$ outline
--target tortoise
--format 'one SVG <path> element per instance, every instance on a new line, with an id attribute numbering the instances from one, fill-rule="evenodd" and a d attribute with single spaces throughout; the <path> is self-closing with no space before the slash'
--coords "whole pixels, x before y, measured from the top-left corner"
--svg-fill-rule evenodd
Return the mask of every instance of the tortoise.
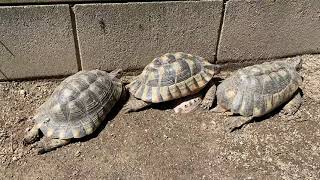
<path id="1" fill-rule="evenodd" d="M 218 85 L 216 94 L 217 98 L 217 106 L 210 111 L 216 112 L 225 112 L 230 111 L 227 115 L 239 114 L 247 118 L 235 119 L 227 125 L 227 128 L 232 131 L 241 128 L 242 126 L 251 122 L 254 117 L 260 117 L 265 115 L 284 104 L 281 114 L 294 115 L 298 110 L 302 102 L 301 90 L 299 88 L 302 83 L 302 77 L 298 74 L 298 70 L 302 68 L 302 61 L 300 57 L 296 57 L 294 58 L 289 58 L 285 60 L 280 60 L 271 62 L 267 62 L 260 64 L 246 67 L 235 72 L 235 73 Z"/>
<path id="2" fill-rule="evenodd" d="M 33 119 L 36 123 L 31 130 L 26 135 L 23 140 L 23 145 L 32 144 L 38 140 L 40 131 L 46 136 L 49 141 L 45 143 L 43 142 L 38 145 L 38 153 L 41 154 L 52 150 L 58 147 L 68 144 L 72 138 L 81 138 L 94 132 L 120 98 L 125 97 L 125 92 L 121 82 L 116 77 L 121 70 L 119 69 L 109 73 L 95 69 L 97 70 L 85 71 L 81 71 L 67 78 L 56 88 L 52 94 L 38 109 Z"/>
<path id="3" fill-rule="evenodd" d="M 148 106 L 153 103 L 159 103 L 179 99 L 181 103 L 174 108 L 175 112 L 187 113 L 193 110 L 201 103 L 202 107 L 206 108 L 206 104 L 211 104 L 214 100 L 216 87 L 212 80 L 214 76 L 220 72 L 220 66 L 211 64 L 201 57 L 181 52 L 177 52 L 175 53 L 167 53 L 152 60 L 152 62 L 147 65 L 139 76 L 138 76 L 129 84 L 126 87 L 129 91 L 131 95 L 128 103 L 124 106 L 123 111 L 126 113 L 140 110 L 143 108 Z M 203 102 L 200 91 L 208 84 L 210 86 L 203 100 Z"/>

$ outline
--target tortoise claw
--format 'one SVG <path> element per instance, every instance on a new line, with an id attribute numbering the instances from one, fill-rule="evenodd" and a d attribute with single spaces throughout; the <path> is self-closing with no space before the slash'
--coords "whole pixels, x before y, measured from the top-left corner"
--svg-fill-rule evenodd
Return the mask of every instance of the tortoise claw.
<path id="1" fill-rule="evenodd" d="M 201 108 L 206 111 L 210 111 L 209 110 L 211 106 L 211 105 L 210 101 L 203 100 L 201 104 L 200 105 Z"/>
<path id="2" fill-rule="evenodd" d="M 127 114 L 133 111 L 128 105 L 125 105 L 122 109 L 123 113 Z"/>

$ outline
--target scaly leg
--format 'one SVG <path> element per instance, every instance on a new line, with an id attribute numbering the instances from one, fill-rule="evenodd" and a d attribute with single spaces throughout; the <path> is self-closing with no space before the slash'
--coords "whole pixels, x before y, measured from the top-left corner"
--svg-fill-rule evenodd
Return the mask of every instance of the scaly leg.
<path id="1" fill-rule="evenodd" d="M 227 123 L 226 127 L 226 131 L 232 132 L 236 130 L 240 129 L 246 125 L 252 122 L 253 121 L 253 117 L 242 117 L 238 118 L 234 118 Z"/>
<path id="2" fill-rule="evenodd" d="M 39 131 L 40 131 L 37 125 L 37 124 L 33 126 L 33 127 L 27 134 L 24 138 L 23 140 L 23 144 L 26 145 L 31 144 L 37 141 L 37 139 L 38 141 L 40 137 L 39 135 Z"/>
<path id="3" fill-rule="evenodd" d="M 141 100 L 137 99 L 133 97 L 131 97 L 128 102 L 124 105 L 123 110 L 124 113 L 127 113 L 136 111 L 140 110 L 145 107 L 149 106 L 152 103 L 145 102 Z"/>
<path id="4" fill-rule="evenodd" d="M 281 112 L 281 114 L 287 115 L 291 115 L 290 116 L 295 114 L 298 110 L 302 103 L 302 97 L 300 93 L 301 92 L 297 92 L 293 98 L 284 106 Z"/>
<path id="5" fill-rule="evenodd" d="M 199 93 L 192 96 L 188 96 L 180 99 L 182 102 L 174 108 L 174 112 L 177 113 L 187 113 L 191 112 L 197 108 L 200 104 L 202 100 L 202 97 L 200 93 Z M 178 99 L 177 101 L 179 101 Z"/>
<path id="6" fill-rule="evenodd" d="M 218 104 L 215 108 L 211 109 L 210 112 L 219 113 L 223 113 L 228 111 L 229 110 L 224 108 Z"/>
<path id="7" fill-rule="evenodd" d="M 208 91 L 207 91 L 203 100 L 201 103 L 201 108 L 203 108 L 203 109 L 208 111 L 212 106 L 213 103 L 215 99 L 216 93 L 216 85 L 212 83 L 211 82 L 211 86 Z"/>
<path id="8" fill-rule="evenodd" d="M 57 148 L 65 145 L 70 143 L 70 139 L 50 139 L 52 140 L 47 143 L 40 143 L 42 144 L 38 146 L 38 154 L 42 154 L 53 150 Z"/>

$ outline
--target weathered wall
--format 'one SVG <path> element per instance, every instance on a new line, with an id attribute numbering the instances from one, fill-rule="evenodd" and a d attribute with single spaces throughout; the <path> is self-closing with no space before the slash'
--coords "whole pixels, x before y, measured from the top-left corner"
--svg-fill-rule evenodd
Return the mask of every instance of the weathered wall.
<path id="1" fill-rule="evenodd" d="M 40 6 L 37 5 L 33 6 L 0 6 L 0 79 L 11 79 L 47 76 L 52 76 L 65 75 L 76 72 L 78 71 L 76 56 L 74 40 L 69 9 L 68 5 L 56 5 Z"/>
<path id="2" fill-rule="evenodd" d="M 167 52 L 180 51 L 184 51 L 195 54 L 200 54 L 212 62 L 214 61 L 220 23 L 222 8 L 222 1 L 203 1 L 201 2 L 170 2 L 148 3 L 102 4 L 78 5 L 74 6 L 74 10 L 76 17 L 77 31 L 79 43 L 81 62 L 83 69 L 89 69 L 98 68 L 107 70 L 111 70 L 120 67 L 127 70 L 141 69 L 155 57 L 163 54 Z"/>
<path id="3" fill-rule="evenodd" d="M 127 71 L 137 70 L 142 68 L 155 57 L 167 52 L 182 51 L 199 55 L 214 63 L 229 63 L 248 62 L 258 59 L 267 59 L 309 53 L 320 53 L 320 0 L 303 1 L 299 0 L 229 0 L 224 4 L 223 0 L 143 2 L 119 0 L 85 0 L 0 0 L 0 80 L 18 79 L 57 76 L 72 74 L 81 69 L 92 69 L 97 68 L 109 71 L 119 67 Z"/>
<path id="4" fill-rule="evenodd" d="M 316 53 L 320 52 L 320 0 L 282 0 L 278 1 L 274 0 L 261 0 L 257 1 L 237 0 L 229 0 L 226 5 L 224 19 L 221 34 L 221 39 L 218 50 L 218 63 L 223 62 L 237 62 L 240 60 L 263 59 L 288 56 L 299 54 Z"/>

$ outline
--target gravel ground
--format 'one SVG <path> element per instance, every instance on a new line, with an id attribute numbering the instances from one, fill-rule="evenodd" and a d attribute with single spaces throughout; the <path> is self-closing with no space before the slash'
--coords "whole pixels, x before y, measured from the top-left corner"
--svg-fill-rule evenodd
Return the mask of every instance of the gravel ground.
<path id="1" fill-rule="evenodd" d="M 304 94 L 304 103 L 294 117 L 281 117 L 276 113 L 265 119 L 251 124 L 239 130 L 232 133 L 224 131 L 225 123 L 236 116 L 228 117 L 218 114 L 207 113 L 199 111 L 191 114 L 174 114 L 172 110 L 155 106 L 147 110 L 129 114 L 125 114 L 116 109 L 96 133 L 91 136 L 48 153 L 38 156 L 32 148 L 22 146 L 22 139 L 26 132 L 33 124 L 30 119 L 36 109 L 52 92 L 61 80 L 49 80 L 0 83 L 0 175 L 1 179 L 320 179 L 320 111 L 319 107 L 320 85 L 320 55 L 315 55 L 303 55 L 304 64 L 301 73 L 305 79 L 302 87 Z M 229 72 L 224 72 L 221 77 L 226 76 Z M 166 103 L 161 105 L 166 108 Z"/>

